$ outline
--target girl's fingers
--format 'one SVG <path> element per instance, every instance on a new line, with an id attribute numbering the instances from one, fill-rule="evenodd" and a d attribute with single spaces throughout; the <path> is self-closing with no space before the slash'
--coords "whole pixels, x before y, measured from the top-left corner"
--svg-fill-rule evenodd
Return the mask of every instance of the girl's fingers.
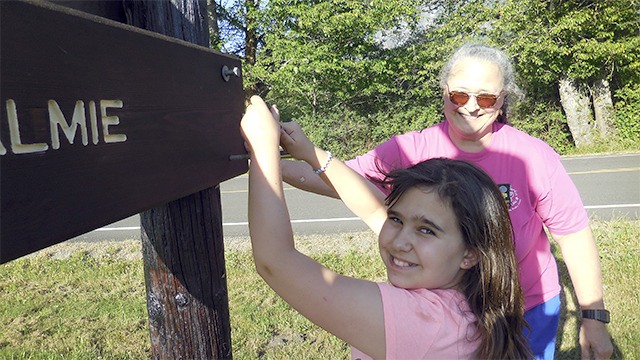
<path id="1" fill-rule="evenodd" d="M 275 104 L 270 107 L 270 111 L 275 120 L 278 122 L 280 121 L 280 115 L 279 110 Z"/>

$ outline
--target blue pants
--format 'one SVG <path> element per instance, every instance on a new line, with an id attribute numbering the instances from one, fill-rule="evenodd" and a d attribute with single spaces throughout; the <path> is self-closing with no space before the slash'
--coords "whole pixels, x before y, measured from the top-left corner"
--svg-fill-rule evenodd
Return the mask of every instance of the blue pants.
<path id="1" fill-rule="evenodd" d="M 556 344 L 556 336 L 558 328 L 560 315 L 560 309 L 561 303 L 559 295 L 544 303 L 540 304 L 525 312 L 524 317 L 531 328 L 530 332 L 526 327 L 523 332 L 527 340 L 536 359 L 554 359 L 555 348 Z"/>

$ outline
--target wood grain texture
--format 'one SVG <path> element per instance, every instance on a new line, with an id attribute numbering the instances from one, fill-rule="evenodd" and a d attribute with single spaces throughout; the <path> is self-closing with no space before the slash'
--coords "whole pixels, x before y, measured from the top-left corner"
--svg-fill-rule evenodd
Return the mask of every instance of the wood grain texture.
<path id="1" fill-rule="evenodd" d="M 1 224 L 0 229 L 0 262 L 4 262 L 68 239 L 148 209 L 211 187 L 246 171 L 247 161 L 229 161 L 229 155 L 245 152 L 239 129 L 239 122 L 243 107 L 241 78 L 225 82 L 220 73 L 222 66 L 240 66 L 239 60 L 190 43 L 130 27 L 101 18 L 41 2 L 1 1 L 1 40 L 0 139 L 7 153 L 0 155 Z M 75 131 L 72 144 L 59 130 L 60 147 L 55 149 L 52 143 L 52 129 L 48 104 L 55 101 L 68 124 L 78 113 L 76 107 L 79 101 L 87 124 L 88 143 L 83 145 L 80 128 Z M 16 153 L 10 137 L 8 103 L 15 104 L 21 144 L 45 144 L 47 150 L 28 153 Z M 126 142 L 107 143 L 100 123 L 103 116 L 118 116 L 119 124 L 108 127 L 111 133 L 126 135 Z M 126 14 L 121 1 L 92 2 L 95 13 Z M 119 108 L 108 108 L 104 115 L 99 105 L 102 100 L 119 100 L 123 105 Z M 96 109 L 97 129 L 90 126 L 91 108 Z M 122 11 L 107 11 L 106 5 L 120 7 Z M 77 6 L 86 2 L 71 2 Z"/>

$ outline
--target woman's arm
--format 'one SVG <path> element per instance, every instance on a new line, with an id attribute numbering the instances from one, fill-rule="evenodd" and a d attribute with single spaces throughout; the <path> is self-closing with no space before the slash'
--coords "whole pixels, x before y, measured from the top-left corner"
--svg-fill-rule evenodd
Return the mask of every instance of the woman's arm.
<path id="1" fill-rule="evenodd" d="M 311 321 L 375 358 L 385 358 L 385 340 L 382 301 L 378 286 L 373 282 L 342 276 L 331 271 L 295 249 L 290 220 L 284 196 L 280 171 L 280 157 L 278 148 L 280 128 L 261 98 L 253 96 L 241 123 L 243 134 L 251 152 L 249 176 L 249 227 L 255 264 L 260 275 L 283 299 Z"/>
<path id="2" fill-rule="evenodd" d="M 561 249 L 565 263 L 569 272 L 578 302 L 581 310 L 590 309 L 604 309 L 603 286 L 599 256 L 592 231 L 589 227 L 575 233 L 566 235 L 551 234 L 559 245 Z M 609 359 L 613 351 L 611 340 L 605 324 L 597 320 L 583 319 L 580 331 L 580 342 L 583 358 L 590 358 L 591 350 L 597 359 Z"/>

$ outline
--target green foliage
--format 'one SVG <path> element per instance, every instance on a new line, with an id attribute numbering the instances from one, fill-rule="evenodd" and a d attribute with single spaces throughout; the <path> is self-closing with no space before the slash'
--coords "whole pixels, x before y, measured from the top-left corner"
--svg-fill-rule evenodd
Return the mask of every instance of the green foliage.
<path id="1" fill-rule="evenodd" d="M 528 103 L 536 106 L 526 105 L 520 108 L 515 119 L 522 129 L 548 142 L 561 153 L 572 152 L 574 148 L 570 130 L 563 119 L 557 87 L 558 80 L 565 77 L 575 80 L 580 86 L 589 87 L 596 81 L 604 79 L 611 83 L 614 90 L 638 83 L 638 62 L 640 53 L 638 7 L 633 1 L 625 0 L 603 1 L 551 1 L 510 0 L 500 7 L 492 36 L 507 45 L 507 52 L 513 54 L 520 84 L 529 96 Z M 637 147 L 639 141 L 637 135 L 633 141 L 628 138 L 600 139 L 603 144 L 624 144 L 628 148 Z M 638 117 L 628 121 L 638 124 Z M 626 129 L 618 133 L 624 136 Z"/>
<path id="2" fill-rule="evenodd" d="M 369 114 L 364 116 L 346 107 L 337 109 L 333 112 L 321 117 L 305 116 L 296 119 L 306 132 L 313 143 L 322 148 L 330 150 L 335 156 L 341 159 L 348 159 L 366 152 L 394 135 L 414 130 L 419 130 L 442 121 L 442 111 L 433 104 L 429 104 L 424 108 L 411 107 L 403 108 L 402 104 L 396 104 L 393 108 L 373 114 Z"/>
<path id="3" fill-rule="evenodd" d="M 638 61 L 638 8 L 629 0 L 595 1 L 572 0 L 559 2 L 551 0 L 542 1 L 520 0 L 511 0 L 499 8 L 500 17 L 496 24 L 496 36 L 508 44 L 510 53 L 517 54 L 518 70 L 528 80 L 539 81 L 543 84 L 553 84 L 560 76 L 566 76 L 571 79 L 589 82 L 608 77 L 617 68 L 623 68 Z"/>
<path id="4" fill-rule="evenodd" d="M 330 150 L 338 158 L 343 159 L 347 159 L 355 152 L 365 151 L 374 145 L 370 135 L 370 126 L 367 117 L 362 116 L 347 108 L 339 108 L 334 112 L 321 117 L 305 116 L 298 119 L 301 125 L 313 143 L 322 148 Z"/>
<path id="5" fill-rule="evenodd" d="M 514 112 L 518 115 L 511 118 L 513 126 L 527 133 L 544 141 L 556 150 L 556 152 L 563 154 L 574 147 L 566 121 L 561 109 L 557 104 L 549 103 L 539 103 L 534 99 L 527 99 L 516 105 Z"/>
<path id="6" fill-rule="evenodd" d="M 252 74 L 254 78 L 249 80 L 265 82 L 269 88 L 269 99 L 284 105 L 297 116 L 324 114 L 338 107 L 365 109 L 373 105 L 362 102 L 372 94 L 384 95 L 394 89 L 389 86 L 396 72 L 391 55 L 378 47 L 374 38 L 375 32 L 411 16 L 411 2 L 397 1 L 364 3 L 360 1 L 293 2 L 271 1 L 265 16 L 270 19 L 270 32 L 265 35 L 265 43 Z"/>
<path id="7" fill-rule="evenodd" d="M 255 62 L 245 61 L 243 77 L 247 91 L 259 93 L 278 105 L 284 118 L 297 119 L 317 145 L 330 149 L 344 158 L 362 153 L 395 134 L 421 128 L 442 121 L 439 71 L 454 49 L 466 41 L 483 42 L 502 48 L 513 58 L 520 85 L 528 96 L 527 102 L 515 108 L 511 118 L 520 128 L 547 141 L 561 153 L 573 150 L 573 138 L 564 118 L 558 92 L 558 80 L 567 76 L 586 88 L 598 80 L 608 80 L 615 95 L 614 107 L 624 107 L 628 111 L 637 108 L 638 98 L 624 88 L 635 89 L 640 82 L 640 21 L 638 3 L 630 0 L 586 1 L 520 0 L 496 1 L 476 0 L 455 1 L 443 0 L 395 0 L 362 2 L 357 0 L 274 0 L 260 5 L 254 0 L 236 1 L 229 4 L 228 23 L 256 34 L 259 42 Z M 632 137 L 637 118 L 621 116 L 619 111 L 616 124 L 622 126 L 613 142 L 628 143 L 632 149 L 640 140 Z"/>
<path id="8" fill-rule="evenodd" d="M 332 150 L 338 157 L 345 158 L 365 151 L 382 140 L 374 134 L 381 133 L 379 118 L 389 118 L 388 112 L 399 99 L 406 95 L 408 89 L 418 89 L 424 85 L 413 80 L 407 73 L 418 71 L 415 66 L 408 66 L 405 59 L 395 51 L 381 47 L 375 35 L 400 23 L 415 24 L 418 2 L 402 1 L 375 1 L 366 3 L 354 0 L 342 1 L 309 2 L 301 1 L 271 1 L 263 16 L 269 19 L 269 32 L 265 33 L 265 41 L 255 66 L 248 67 L 249 75 L 248 82 L 266 84 L 268 101 L 278 104 L 284 119 L 292 118 L 298 121 L 317 145 Z M 420 92 L 415 97 L 423 96 Z"/>
<path id="9" fill-rule="evenodd" d="M 421 31 L 417 28 L 420 2 L 398 1 L 363 3 L 359 1 L 287 2 L 284 8 L 280 1 L 270 2 L 270 8 L 266 12 L 272 19 L 269 33 L 265 34 L 265 46 L 261 50 L 257 65 L 250 68 L 250 82 L 262 82 L 268 85 L 267 100 L 278 104 L 284 117 L 297 119 L 316 144 L 329 149 L 342 158 L 350 157 L 364 152 L 395 134 L 425 127 L 442 121 L 441 96 L 438 84 L 439 71 L 449 54 L 445 49 L 454 49 L 464 38 L 457 35 L 463 23 L 468 36 L 485 34 L 482 24 L 486 22 L 487 12 L 478 11 L 482 1 L 476 1 L 464 6 L 453 5 L 428 24 L 432 31 Z M 393 48 L 383 45 L 379 38 L 381 33 L 392 34 L 386 39 L 397 44 Z M 474 14 L 475 22 L 468 22 L 468 14 Z M 458 19 L 451 23 L 444 22 L 445 18 Z"/>
<path id="10" fill-rule="evenodd" d="M 640 83 L 637 83 L 618 90 L 615 94 L 617 100 L 616 111 L 616 127 L 618 132 L 618 136 L 623 140 L 633 141 L 637 142 L 640 137 Z"/>

